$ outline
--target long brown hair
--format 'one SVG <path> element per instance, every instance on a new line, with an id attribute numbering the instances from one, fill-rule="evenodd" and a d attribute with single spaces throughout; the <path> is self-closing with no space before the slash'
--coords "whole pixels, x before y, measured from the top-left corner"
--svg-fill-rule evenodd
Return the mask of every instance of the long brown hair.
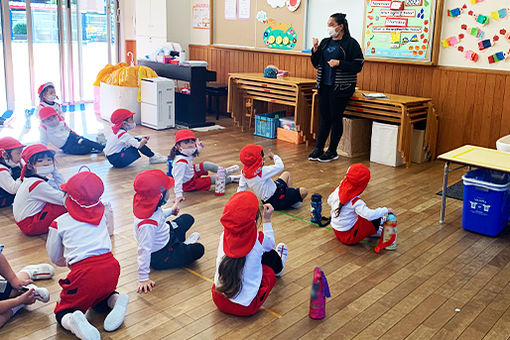
<path id="1" fill-rule="evenodd" d="M 232 258 L 225 255 L 220 263 L 218 269 L 219 279 L 220 285 L 216 286 L 215 289 L 218 292 L 224 294 L 228 298 L 233 298 L 238 294 L 242 287 L 242 272 L 244 268 L 246 260 L 246 256 L 239 258 Z M 258 210 L 256 220 L 258 224 L 261 220 L 262 215 L 260 210 Z"/>
<path id="2" fill-rule="evenodd" d="M 339 203 L 339 205 L 337 209 L 335 211 L 335 217 L 338 217 L 340 214 L 340 212 L 342 208 L 345 205 L 341 203 Z"/>

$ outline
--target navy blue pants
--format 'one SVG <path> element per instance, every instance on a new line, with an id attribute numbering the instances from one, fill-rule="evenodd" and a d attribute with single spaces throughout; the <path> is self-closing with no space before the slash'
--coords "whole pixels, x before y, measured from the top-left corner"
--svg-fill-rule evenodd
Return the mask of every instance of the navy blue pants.
<path id="1" fill-rule="evenodd" d="M 188 214 L 184 214 L 172 221 L 178 225 L 178 227 L 174 229 L 170 224 L 170 239 L 167 245 L 158 251 L 151 254 L 151 267 L 158 270 L 183 267 L 190 264 L 203 256 L 205 249 L 203 245 L 199 243 L 191 244 L 184 244 L 186 237 L 186 233 L 190 228 L 194 222 L 194 218 Z"/>
<path id="2" fill-rule="evenodd" d="M 139 149 L 132 147 L 125 148 L 121 152 L 107 156 L 107 158 L 114 168 L 123 168 L 129 165 L 141 157 L 140 153 L 150 158 L 150 157 L 154 156 L 154 152 L 146 145 L 145 145 Z"/>
<path id="3" fill-rule="evenodd" d="M 85 155 L 90 153 L 93 151 L 101 152 L 104 148 L 104 146 L 96 142 L 90 140 L 81 136 L 80 136 L 73 132 L 71 132 L 68 137 L 65 144 L 61 148 L 64 153 L 74 155 Z"/>

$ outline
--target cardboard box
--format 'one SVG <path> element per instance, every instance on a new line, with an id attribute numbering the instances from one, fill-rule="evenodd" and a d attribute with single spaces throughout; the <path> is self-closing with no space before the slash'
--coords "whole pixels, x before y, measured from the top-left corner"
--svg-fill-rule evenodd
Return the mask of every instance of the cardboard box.
<path id="1" fill-rule="evenodd" d="M 337 149 L 337 153 L 342 156 L 352 158 L 370 154 L 372 122 L 370 120 L 361 118 L 343 118 L 343 134 Z"/>
<path id="2" fill-rule="evenodd" d="M 285 129 L 281 128 L 277 128 L 277 139 L 281 140 L 295 144 L 301 144 L 305 142 L 305 139 L 299 132 Z"/>

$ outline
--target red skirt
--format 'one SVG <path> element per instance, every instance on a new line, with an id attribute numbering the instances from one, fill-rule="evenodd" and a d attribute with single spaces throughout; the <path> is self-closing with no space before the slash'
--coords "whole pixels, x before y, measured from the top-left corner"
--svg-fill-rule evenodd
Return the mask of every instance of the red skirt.
<path id="1" fill-rule="evenodd" d="M 204 162 L 198 163 L 199 171 L 196 170 L 196 164 L 194 167 L 194 177 L 187 182 L 183 184 L 183 191 L 187 192 L 192 191 L 208 191 L 211 186 L 211 177 L 207 176 L 208 172 L 204 170 L 203 163 Z"/>
<path id="2" fill-rule="evenodd" d="M 58 217 L 62 215 L 67 212 L 66 208 L 61 205 L 57 205 L 50 203 L 46 203 L 42 210 L 36 214 L 32 216 L 26 218 L 21 221 L 16 222 L 21 231 L 26 235 L 31 235 L 31 236 L 43 234 L 48 233 L 50 224 Z"/>
<path id="3" fill-rule="evenodd" d="M 263 265 L 263 274 L 261 284 L 258 293 L 252 301 L 250 305 L 245 306 L 232 302 L 222 294 L 215 291 L 215 286 L 213 283 L 212 294 L 213 301 L 222 312 L 239 316 L 249 316 L 255 314 L 263 304 L 269 295 L 276 282 L 276 276 L 272 268 L 266 265 Z"/>
<path id="4" fill-rule="evenodd" d="M 369 236 L 373 235 L 377 232 L 372 222 L 368 220 L 358 216 L 358 218 L 354 226 L 350 229 L 346 231 L 338 231 L 334 229 L 333 230 L 337 238 L 343 243 L 349 245 L 357 244 L 358 243 Z"/>
<path id="5" fill-rule="evenodd" d="M 120 265 L 111 252 L 103 254 L 89 257 L 70 266 L 71 271 L 66 278 L 58 281 L 62 289 L 60 296 L 60 300 L 57 304 L 54 311 L 56 313 L 67 309 L 74 310 L 79 310 L 85 313 L 89 308 L 93 307 L 111 295 L 116 289 L 120 273 Z"/>

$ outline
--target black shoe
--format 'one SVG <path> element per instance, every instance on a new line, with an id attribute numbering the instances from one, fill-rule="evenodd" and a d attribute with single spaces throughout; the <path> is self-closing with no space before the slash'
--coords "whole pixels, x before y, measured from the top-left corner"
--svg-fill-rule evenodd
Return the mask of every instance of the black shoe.
<path id="1" fill-rule="evenodd" d="M 338 154 L 336 152 L 334 153 L 329 150 L 327 150 L 323 155 L 318 158 L 319 162 L 329 162 L 335 160 L 339 158 Z"/>
<path id="2" fill-rule="evenodd" d="M 319 160 L 319 158 L 324 152 L 323 150 L 315 148 L 312 152 L 308 157 L 308 160 Z"/>

